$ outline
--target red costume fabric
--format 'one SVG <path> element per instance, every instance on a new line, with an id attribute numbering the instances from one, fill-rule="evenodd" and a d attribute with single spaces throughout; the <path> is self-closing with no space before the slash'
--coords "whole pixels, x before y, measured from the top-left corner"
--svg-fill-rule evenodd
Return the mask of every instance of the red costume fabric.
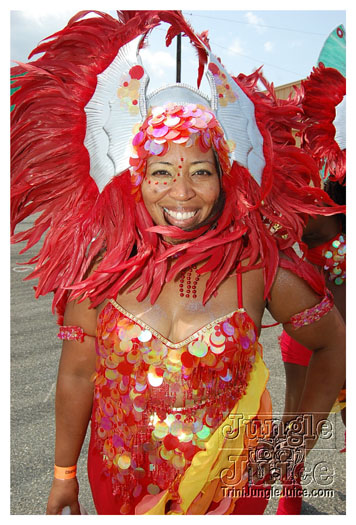
<path id="1" fill-rule="evenodd" d="M 308 366 L 312 353 L 312 351 L 307 348 L 299 343 L 290 336 L 289 336 L 285 330 L 283 330 L 279 340 L 280 344 L 282 358 L 284 362 L 292 363 L 303 366 Z"/>
<path id="2" fill-rule="evenodd" d="M 106 303 L 98 318 L 96 345 L 97 357 L 88 465 L 88 472 L 94 501 L 98 514 L 144 514 L 166 490 L 170 495 L 170 502 L 166 510 L 178 514 L 180 497 L 178 492 L 179 482 L 197 454 L 206 450 L 209 440 L 228 416 L 238 401 L 248 395 L 247 388 L 257 355 L 262 353 L 254 324 L 242 307 L 241 274 L 238 274 L 238 309 L 207 324 L 182 341 L 173 343 L 113 300 Z M 238 499 L 222 511 L 221 501 L 212 499 L 204 513 L 222 513 L 229 509 L 229 514 L 263 514 L 269 498 L 269 487 L 250 485 L 241 487 Z M 83 341 L 83 335 L 78 327 L 61 327 L 59 336 L 63 339 Z M 309 310 L 298 315 L 313 323 Z M 247 463 L 239 476 L 246 472 Z"/>
<path id="3" fill-rule="evenodd" d="M 110 300 L 101 312 L 98 322 L 97 347 L 98 358 L 96 371 L 91 443 L 89 454 L 89 475 L 94 501 L 99 513 L 116 514 L 130 514 L 139 513 L 140 503 L 144 497 L 156 495 L 167 489 L 173 492 L 173 497 L 178 498 L 174 485 L 190 464 L 194 455 L 205 449 L 205 444 L 239 399 L 244 395 L 256 354 L 259 350 L 254 324 L 243 309 L 239 309 L 203 327 L 180 343 L 172 343 L 114 302 Z M 183 391 L 183 398 L 178 404 L 183 408 L 174 408 L 177 404 L 177 393 Z"/>

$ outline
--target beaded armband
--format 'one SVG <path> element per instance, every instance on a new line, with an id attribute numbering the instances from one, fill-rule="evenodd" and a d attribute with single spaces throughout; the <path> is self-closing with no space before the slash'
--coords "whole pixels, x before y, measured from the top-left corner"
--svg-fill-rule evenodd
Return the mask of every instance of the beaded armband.
<path id="1" fill-rule="evenodd" d="M 301 312 L 294 315 L 290 318 L 290 322 L 295 330 L 302 327 L 313 323 L 319 320 L 331 310 L 334 304 L 333 297 L 329 291 L 324 297 L 321 302 L 314 306 Z"/>
<path id="2" fill-rule="evenodd" d="M 312 263 L 323 268 L 328 275 L 328 279 L 338 285 L 342 285 L 346 279 L 346 237 L 344 233 L 340 233 L 328 241 L 320 245 L 314 247 L 307 250 L 306 255 L 307 260 Z"/>
<path id="3" fill-rule="evenodd" d="M 346 279 L 346 241 L 344 235 L 340 234 L 336 239 L 332 239 L 327 249 L 323 250 L 322 254 L 325 259 L 324 266 L 323 268 L 329 273 L 329 280 L 334 282 L 336 285 L 340 285 L 344 283 Z"/>
<path id="4" fill-rule="evenodd" d="M 72 340 L 80 342 L 84 342 L 84 337 L 89 335 L 90 334 L 86 334 L 82 328 L 78 326 L 60 326 L 58 335 L 57 335 L 59 339 L 64 340 Z"/>

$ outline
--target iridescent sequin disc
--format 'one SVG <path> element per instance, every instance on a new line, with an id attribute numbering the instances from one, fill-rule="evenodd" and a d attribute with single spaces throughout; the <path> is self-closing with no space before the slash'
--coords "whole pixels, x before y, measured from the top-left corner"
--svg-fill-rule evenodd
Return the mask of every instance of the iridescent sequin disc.
<path id="1" fill-rule="evenodd" d="M 118 466 L 119 468 L 124 470 L 129 468 L 131 464 L 131 456 L 130 454 L 125 452 L 125 453 L 115 457 L 115 462 Z"/>
<path id="2" fill-rule="evenodd" d="M 196 454 L 206 450 L 206 444 L 236 403 L 247 381 L 258 346 L 253 324 L 242 310 L 221 321 L 209 324 L 187 342 L 173 346 L 119 311 L 109 302 L 101 312 L 98 327 L 98 356 L 95 380 L 94 415 L 95 440 L 105 466 L 105 475 L 112 477 L 115 493 L 122 501 L 121 513 L 133 514 L 136 503 L 147 495 L 154 496 L 167 489 L 178 474 L 184 474 Z M 171 124 L 178 122 L 173 112 L 167 121 Z M 198 119 L 202 118 L 197 111 L 195 125 L 204 125 Z M 185 133 L 184 128 L 177 136 L 182 137 Z M 168 127 L 170 133 L 175 131 L 174 127 Z M 135 140 L 140 143 L 140 135 Z"/>
<path id="3" fill-rule="evenodd" d="M 152 333 L 148 330 L 142 330 L 139 336 L 138 335 L 138 340 L 142 342 L 146 342 L 150 341 L 152 337 Z"/>
<path id="4" fill-rule="evenodd" d="M 189 353 L 197 357 L 203 357 L 207 354 L 208 350 L 208 348 L 207 344 L 203 341 L 197 341 L 193 342 L 188 345 L 188 349 Z"/>

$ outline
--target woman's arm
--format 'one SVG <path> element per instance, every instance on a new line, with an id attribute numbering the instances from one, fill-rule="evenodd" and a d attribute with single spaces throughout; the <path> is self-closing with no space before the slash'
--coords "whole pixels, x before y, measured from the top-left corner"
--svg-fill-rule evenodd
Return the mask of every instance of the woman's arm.
<path id="1" fill-rule="evenodd" d="M 89 309 L 89 299 L 79 303 L 75 301 L 68 303 L 64 317 L 64 326 L 80 326 L 88 336 L 84 336 L 84 342 L 74 341 L 64 341 L 59 365 L 56 394 L 56 425 L 55 464 L 60 467 L 67 467 L 76 465 L 86 433 L 91 414 L 93 395 L 93 384 L 92 377 L 95 370 L 96 353 L 95 349 L 96 309 Z M 79 486 L 76 478 L 61 480 L 54 478 L 47 506 L 47 514 L 60 514 L 64 506 L 70 506 L 72 514 L 80 514 L 78 499 Z"/>
<path id="2" fill-rule="evenodd" d="M 297 329 L 294 329 L 289 321 L 293 315 L 320 303 L 321 298 L 315 294 L 303 280 L 287 270 L 279 269 L 276 280 L 271 292 L 271 299 L 269 303 L 269 309 L 274 318 L 283 324 L 287 333 L 297 341 L 313 351 L 311 359 L 309 364 L 304 388 L 296 414 L 291 414 L 291 418 L 296 415 L 306 416 L 311 424 L 311 430 L 310 435 L 315 437 L 307 438 L 305 443 L 309 451 L 315 443 L 320 432 L 320 422 L 326 419 L 345 381 L 345 324 L 336 307 L 317 321 Z"/>

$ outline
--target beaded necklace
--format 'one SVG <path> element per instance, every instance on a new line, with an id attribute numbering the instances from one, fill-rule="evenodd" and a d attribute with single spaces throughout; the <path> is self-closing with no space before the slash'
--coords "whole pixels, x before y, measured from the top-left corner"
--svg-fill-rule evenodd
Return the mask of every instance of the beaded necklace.
<path id="1" fill-rule="evenodd" d="M 189 298 L 191 293 L 193 298 L 197 298 L 197 286 L 200 276 L 196 271 L 197 267 L 196 263 L 190 267 L 186 268 L 181 271 L 179 283 L 179 287 L 180 297 L 184 297 Z M 195 270 L 195 277 L 192 282 L 192 275 Z"/>

